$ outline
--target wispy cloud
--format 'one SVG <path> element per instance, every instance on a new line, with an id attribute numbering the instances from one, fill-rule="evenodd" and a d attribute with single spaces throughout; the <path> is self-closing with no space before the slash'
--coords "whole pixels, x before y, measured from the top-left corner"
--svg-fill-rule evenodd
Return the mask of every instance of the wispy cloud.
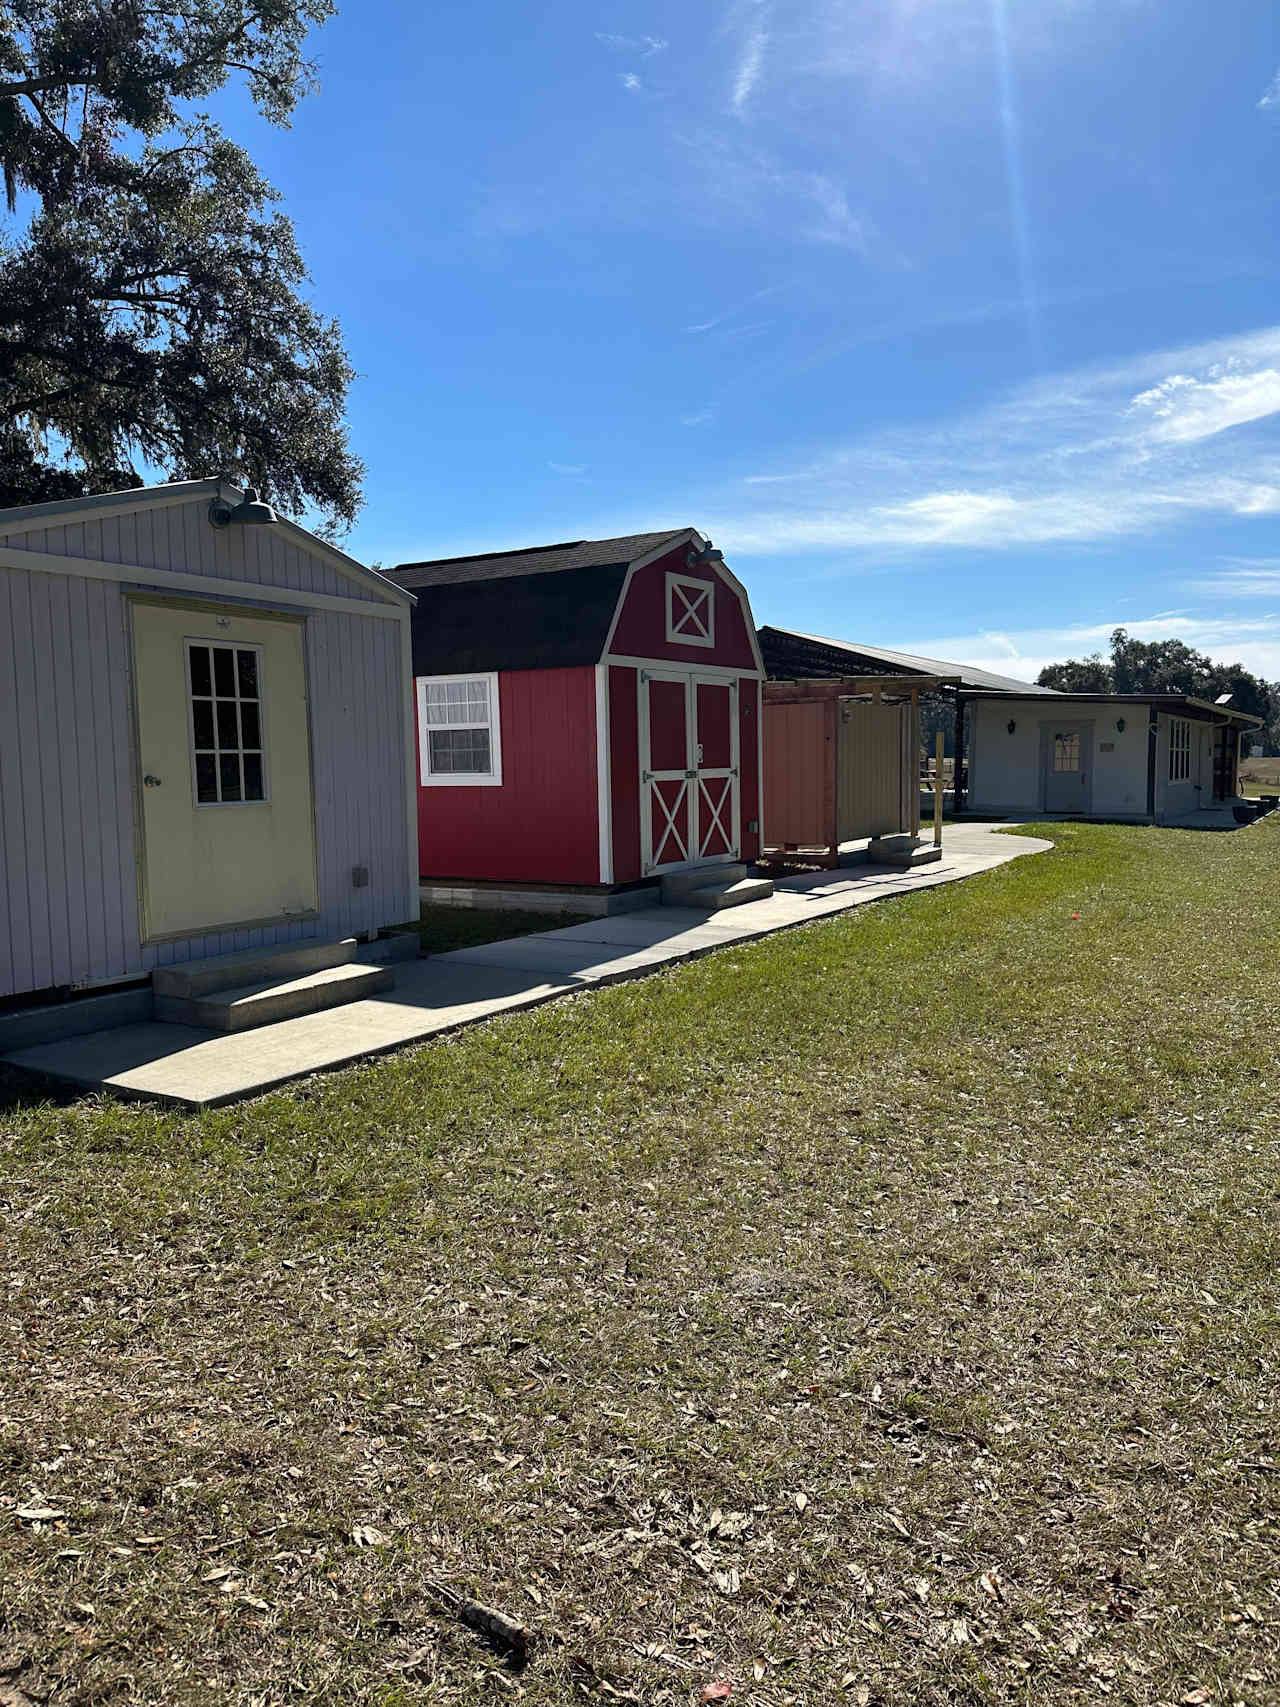
<path id="1" fill-rule="evenodd" d="M 1280 70 L 1278 70 L 1264 93 L 1257 103 L 1258 110 L 1280 110 Z"/>
<path id="2" fill-rule="evenodd" d="M 1105 620 L 1087 624 L 1010 631 L 982 630 L 974 633 L 921 638 L 918 632 L 896 638 L 891 644 L 922 655 L 942 658 L 1032 681 L 1047 664 L 1108 650 L 1111 632 L 1122 626 L 1135 638 L 1148 642 L 1176 638 L 1222 663 L 1239 663 L 1270 680 L 1280 674 L 1280 615 L 1253 619 L 1206 617 L 1187 611 L 1172 611 L 1147 616 L 1120 609 Z"/>
<path id="3" fill-rule="evenodd" d="M 1263 597 L 1274 599 L 1280 606 L 1280 558 L 1225 556 L 1217 560 L 1224 566 L 1206 575 L 1183 583 L 1190 590 L 1225 597 Z"/>
<path id="4" fill-rule="evenodd" d="M 638 75 L 634 73 L 628 72 L 621 74 L 620 79 L 623 87 L 632 91 L 637 91 L 641 89 L 641 81 Z"/>
<path id="5" fill-rule="evenodd" d="M 1147 412 L 1152 420 L 1151 437 L 1164 442 L 1191 443 L 1245 423 L 1264 418 L 1280 409 L 1280 371 L 1272 367 L 1253 371 L 1214 373 L 1202 380 L 1178 372 L 1134 398 L 1132 408 Z"/>
<path id="6" fill-rule="evenodd" d="M 769 42 L 769 33 L 764 27 L 757 27 L 749 33 L 737 62 L 730 101 L 734 111 L 740 114 L 744 111 L 761 78 L 764 68 L 766 48 Z"/>
<path id="7" fill-rule="evenodd" d="M 715 407 L 709 407 L 680 416 L 681 424 L 687 427 L 696 427 L 709 424 L 715 417 Z"/>
<path id="8" fill-rule="evenodd" d="M 595 32 L 595 39 L 607 47 L 616 51 L 636 54 L 643 58 L 649 58 L 666 50 L 670 45 L 667 40 L 648 35 L 630 36 L 605 32 Z"/>
<path id="9" fill-rule="evenodd" d="M 562 477 L 580 478 L 587 473 L 586 465 L 560 463 L 555 461 L 548 461 L 547 466 L 550 471 Z"/>
<path id="10" fill-rule="evenodd" d="M 708 520 L 742 555 L 798 551 L 932 550 L 1021 547 L 1158 533 L 1186 519 L 1280 517 L 1280 451 L 1263 423 L 1280 412 L 1280 332 L 1280 326 L 1212 344 L 1142 357 L 1041 381 L 966 419 L 880 433 L 799 462 L 750 472 Z"/>

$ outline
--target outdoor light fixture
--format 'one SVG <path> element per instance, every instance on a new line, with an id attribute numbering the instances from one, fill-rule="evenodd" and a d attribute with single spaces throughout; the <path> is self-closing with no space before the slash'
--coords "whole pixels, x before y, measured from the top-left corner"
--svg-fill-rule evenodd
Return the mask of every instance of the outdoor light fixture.
<path id="1" fill-rule="evenodd" d="M 217 529 L 226 528 L 234 524 L 253 525 L 276 524 L 279 518 L 271 505 L 261 500 L 256 488 L 249 488 L 241 501 L 233 506 L 220 494 L 213 499 L 209 508 L 209 522 Z"/>
<path id="2" fill-rule="evenodd" d="M 1116 720 L 1115 726 L 1118 732 L 1123 732 L 1126 726 L 1126 721 L 1122 716 Z"/>
<path id="3" fill-rule="evenodd" d="M 1007 730 L 1010 735 L 1014 734 L 1016 729 L 1016 721 L 1011 718 L 1007 724 Z"/>
<path id="4" fill-rule="evenodd" d="M 686 557 L 686 564 L 689 569 L 697 567 L 723 563 L 723 551 L 713 548 L 711 540 L 707 540 L 704 548 L 700 552 L 691 544 Z"/>

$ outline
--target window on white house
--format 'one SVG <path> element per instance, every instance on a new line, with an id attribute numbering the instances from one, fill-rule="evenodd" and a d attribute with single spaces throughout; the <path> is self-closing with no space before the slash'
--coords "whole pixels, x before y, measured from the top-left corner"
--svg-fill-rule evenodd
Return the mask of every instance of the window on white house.
<path id="1" fill-rule="evenodd" d="M 1192 725 L 1189 719 L 1173 718 L 1170 725 L 1169 782 L 1179 782 L 1188 780 L 1191 772 L 1191 755 Z"/>
<path id="2" fill-rule="evenodd" d="M 417 680 L 421 780 L 423 785 L 496 785 L 501 783 L 501 749 L 497 674 L 492 672 L 468 676 L 422 677 Z"/>
<path id="3" fill-rule="evenodd" d="M 668 572 L 666 579 L 666 639 L 671 642 L 709 648 L 714 646 L 714 601 L 715 583 Z"/>

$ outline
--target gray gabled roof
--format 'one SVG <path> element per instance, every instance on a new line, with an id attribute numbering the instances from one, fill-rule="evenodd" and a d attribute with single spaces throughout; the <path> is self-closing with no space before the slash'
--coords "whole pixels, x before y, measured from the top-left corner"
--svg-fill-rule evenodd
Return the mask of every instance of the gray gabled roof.
<path id="1" fill-rule="evenodd" d="M 767 625 L 757 630 L 768 676 L 804 675 L 806 653 L 814 667 L 827 664 L 833 673 L 857 673 L 858 669 L 877 665 L 902 673 L 958 679 L 963 688 L 1021 695 L 1055 695 L 1055 690 L 967 665 L 891 649 L 829 638 Z"/>
<path id="2" fill-rule="evenodd" d="M 198 498 L 222 496 L 234 504 L 244 498 L 246 492 L 225 478 L 211 477 L 128 488 L 101 494 L 0 508 L 0 545 L 8 536 L 70 517 L 95 519 L 148 507 L 175 506 Z M 280 516 L 276 525 L 299 544 L 327 561 L 354 581 L 375 584 L 387 601 L 412 606 L 414 597 L 379 570 L 372 569 L 285 516 Z"/>
<path id="3" fill-rule="evenodd" d="M 409 590 L 437 586 L 557 573 L 569 570 L 626 566 L 650 554 L 669 541 L 673 543 L 692 530 L 684 528 L 597 540 L 580 540 L 524 549 L 404 563 L 387 572 L 398 585 Z"/>

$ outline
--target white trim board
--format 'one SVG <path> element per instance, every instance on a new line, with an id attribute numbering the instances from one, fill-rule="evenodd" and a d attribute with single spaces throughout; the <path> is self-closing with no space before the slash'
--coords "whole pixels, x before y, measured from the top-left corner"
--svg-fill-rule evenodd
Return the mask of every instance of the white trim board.
<path id="1" fill-rule="evenodd" d="M 718 665 L 693 659 L 666 659 L 626 655 L 608 654 L 601 661 L 602 665 L 632 668 L 654 674 L 674 672 L 687 674 L 693 672 L 701 676 L 714 676 L 729 679 L 764 679 L 762 675 L 750 667 Z"/>
<path id="2" fill-rule="evenodd" d="M 0 567 L 32 572 L 57 574 L 113 582 L 162 593 L 167 589 L 180 592 L 230 597 L 237 599 L 259 598 L 262 603 L 331 610 L 383 620 L 398 620 L 408 612 L 404 605 L 346 598 L 336 595 L 309 592 L 258 582 L 225 578 L 27 550 L 0 545 Z"/>

